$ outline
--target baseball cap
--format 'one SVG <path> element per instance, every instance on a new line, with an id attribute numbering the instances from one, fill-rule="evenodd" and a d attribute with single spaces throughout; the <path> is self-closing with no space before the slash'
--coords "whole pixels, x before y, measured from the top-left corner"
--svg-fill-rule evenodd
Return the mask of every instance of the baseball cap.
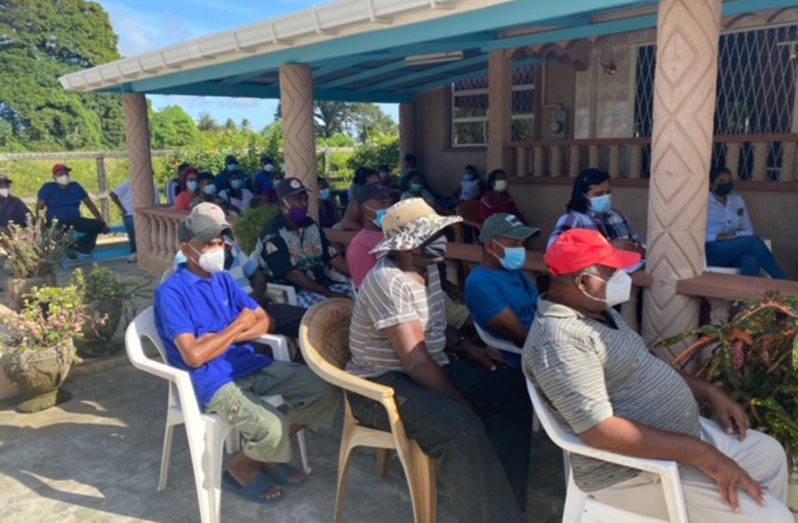
<path id="1" fill-rule="evenodd" d="M 369 200 L 376 199 L 381 199 L 391 197 L 393 193 L 391 189 L 381 184 L 367 184 L 360 188 L 356 198 L 358 203 L 362 204 Z"/>
<path id="2" fill-rule="evenodd" d="M 210 216 L 219 223 L 229 227 L 225 214 L 221 207 L 215 204 L 208 202 L 202 202 L 194 206 L 190 214 L 193 215 L 201 215 Z"/>
<path id="3" fill-rule="evenodd" d="M 549 247 L 544 256 L 544 261 L 552 274 L 558 276 L 576 273 L 594 265 L 601 265 L 618 269 L 628 268 L 640 262 L 641 258 L 640 253 L 615 249 L 599 231 L 585 229 L 572 229 L 561 234 L 553 244 Z"/>
<path id="4" fill-rule="evenodd" d="M 180 243 L 188 242 L 193 239 L 197 238 L 205 242 L 209 242 L 222 235 L 230 230 L 229 225 L 220 223 L 214 217 L 204 214 L 192 214 L 181 220 L 178 231 L 178 239 Z"/>
<path id="5" fill-rule="evenodd" d="M 479 241 L 484 244 L 489 240 L 496 237 L 504 237 L 514 239 L 525 239 L 531 237 L 537 237 L 542 231 L 538 228 L 525 226 L 514 214 L 498 213 L 490 216 L 482 225 Z"/>
<path id="6" fill-rule="evenodd" d="M 287 177 L 279 182 L 275 190 L 279 199 L 289 196 L 300 194 L 304 192 L 308 192 L 308 190 L 298 178 L 292 177 Z"/>
<path id="7" fill-rule="evenodd" d="M 64 171 L 70 172 L 72 169 L 66 165 L 62 164 L 58 163 L 60 164 L 55 164 L 52 168 L 52 174 L 57 174 Z"/>

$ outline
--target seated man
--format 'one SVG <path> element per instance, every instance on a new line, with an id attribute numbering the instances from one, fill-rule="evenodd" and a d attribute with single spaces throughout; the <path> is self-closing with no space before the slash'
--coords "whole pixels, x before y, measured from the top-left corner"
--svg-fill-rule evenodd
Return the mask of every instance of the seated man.
<path id="1" fill-rule="evenodd" d="M 100 233 L 106 233 L 110 232 L 99 211 L 84 188 L 79 183 L 71 181 L 70 176 L 71 169 L 63 164 L 56 164 L 52 169 L 53 181 L 44 184 L 39 190 L 36 208 L 37 212 L 46 208 L 46 217 L 48 221 L 57 220 L 60 225 L 72 228 L 82 235 L 77 239 L 76 246 L 79 256 L 84 257 L 90 256 L 95 247 L 97 238 Z M 83 202 L 96 219 L 92 219 L 81 217 L 80 207 Z"/>
<path id="2" fill-rule="evenodd" d="M 484 347 L 476 346 L 446 327 L 445 303 L 437 264 L 445 257 L 447 244 L 443 229 L 462 218 L 438 216 L 422 199 L 412 198 L 390 207 L 383 221 L 385 239 L 375 248 L 382 256 L 365 280 L 357 294 L 350 331 L 351 360 L 347 367 L 348 371 L 394 389 L 400 416 L 407 434 L 429 455 L 436 458 L 438 484 L 451 501 L 458 522 L 519 522 L 526 505 L 526 493 L 531 445 L 531 408 L 525 396 L 525 383 L 520 369 L 497 366 Z M 384 409 L 373 401 L 353 395 L 351 401 L 354 415 L 364 424 L 384 429 L 388 427 Z M 451 352 L 457 358 L 451 363 L 444 352 Z"/>
<path id="3" fill-rule="evenodd" d="M 265 225 L 260 238 L 261 265 L 270 280 L 276 283 L 284 283 L 296 287 L 298 304 L 302 307 L 307 308 L 329 297 L 351 297 L 351 284 L 348 280 L 336 283 L 329 274 L 331 268 L 348 277 L 349 271 L 344 259 L 328 241 L 322 229 L 308 214 L 308 199 L 307 190 L 298 178 L 286 178 L 278 183 L 276 190 L 281 212 Z"/>
<path id="4" fill-rule="evenodd" d="M 553 408 L 564 426 L 594 448 L 637 457 L 672 460 L 680 464 L 680 474 L 688 516 L 691 523 L 794 522 L 786 505 L 788 470 L 783 448 L 773 438 L 750 429 L 744 409 L 713 384 L 680 373 L 650 353 L 643 339 L 627 326 L 612 307 L 630 298 L 631 278 L 623 269 L 639 262 L 640 253 L 617 250 L 596 230 L 575 229 L 562 233 L 544 256 L 553 278 L 549 293 L 540 298 L 538 312 L 524 347 L 524 369 Z M 598 500 L 640 512 L 655 518 L 666 518 L 666 508 L 658 476 L 586 457 L 571 455 L 575 484 Z M 722 427 L 699 416 L 699 402 L 708 405 L 718 417 Z"/>
<path id="5" fill-rule="evenodd" d="M 305 312 L 303 308 L 286 304 L 271 303 L 266 293 L 268 287 L 267 278 L 259 268 L 258 253 L 248 257 L 241 248 L 231 231 L 224 236 L 225 257 L 224 270 L 230 274 L 241 289 L 258 303 L 274 319 L 272 333 L 290 337 L 297 338 L 300 323 Z M 224 211 L 218 206 L 214 204 L 203 202 L 193 208 L 191 214 L 195 215 L 200 214 L 209 216 L 222 225 L 229 227 Z M 185 255 L 180 250 L 175 257 L 174 271 L 188 261 Z"/>
<path id="6" fill-rule="evenodd" d="M 483 246 L 481 264 L 473 270 L 466 281 L 466 304 L 476 323 L 488 333 L 498 338 L 510 341 L 518 347 L 522 347 L 535 315 L 539 294 L 535 283 L 522 269 L 526 261 L 526 245 L 529 239 L 540 234 L 539 229 L 524 226 L 514 215 L 501 213 L 492 215 L 483 224 L 479 239 Z"/>
<path id="7" fill-rule="evenodd" d="M 299 485 L 306 479 L 300 472 L 286 464 L 291 460 L 289 424 L 332 426 L 340 416 L 341 392 L 318 379 L 306 366 L 277 361 L 256 352 L 251 341 L 271 330 L 272 318 L 237 286 L 231 275 L 224 271 L 223 236 L 231 233 L 226 225 L 206 215 L 197 214 L 186 217 L 180 224 L 178 234 L 181 250 L 188 260 L 156 290 L 155 307 L 156 326 L 166 348 L 169 364 L 189 372 L 201 408 L 204 412 L 217 413 L 240 431 L 243 438 L 243 452 L 231 458 L 223 478 L 224 485 L 237 494 L 260 503 L 273 502 L 284 495 L 280 485 Z M 290 408 L 287 415 L 260 400 L 260 396 L 282 394 Z"/>
<path id="8" fill-rule="evenodd" d="M 12 223 L 17 225 L 26 226 L 30 212 L 26 205 L 18 197 L 11 195 L 11 187 L 13 183 L 6 175 L 0 175 L 0 235 L 8 231 L 8 226 Z"/>

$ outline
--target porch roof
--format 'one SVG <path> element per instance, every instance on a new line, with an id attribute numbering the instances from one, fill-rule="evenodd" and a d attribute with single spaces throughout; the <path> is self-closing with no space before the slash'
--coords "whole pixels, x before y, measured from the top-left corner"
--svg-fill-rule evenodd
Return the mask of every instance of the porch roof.
<path id="1" fill-rule="evenodd" d="M 412 101 L 413 94 L 486 74 L 489 53 L 656 27 L 658 0 L 572 0 L 556 2 L 539 0 L 347 0 L 194 40 L 62 76 L 59 80 L 66 89 L 81 91 L 271 98 L 279 98 L 279 67 L 288 63 L 305 63 L 313 67 L 315 98 L 325 100 L 401 103 Z M 728 16 L 798 5 L 798 0 L 726 0 L 722 12 Z M 528 65 L 552 55 L 566 60 L 573 59 L 568 49 L 536 54 L 522 50 L 513 56 L 516 66 Z"/>

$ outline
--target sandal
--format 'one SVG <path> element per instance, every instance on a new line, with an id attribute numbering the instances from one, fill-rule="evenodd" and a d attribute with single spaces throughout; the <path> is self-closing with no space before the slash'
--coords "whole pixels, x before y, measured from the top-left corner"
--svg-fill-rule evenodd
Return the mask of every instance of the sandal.
<path id="1" fill-rule="evenodd" d="M 277 484 L 273 478 L 265 473 L 260 474 L 254 481 L 245 486 L 241 485 L 227 470 L 222 474 L 222 485 L 229 491 L 250 501 L 261 504 L 272 504 L 281 500 L 286 495 L 284 491 L 275 497 L 268 498 L 264 497 L 265 492 Z"/>
<path id="2" fill-rule="evenodd" d="M 273 478 L 279 486 L 297 487 L 303 485 L 307 478 L 299 469 L 284 463 L 280 463 L 275 467 L 264 472 Z M 291 482 L 291 477 L 299 471 L 301 479 L 298 483 Z"/>

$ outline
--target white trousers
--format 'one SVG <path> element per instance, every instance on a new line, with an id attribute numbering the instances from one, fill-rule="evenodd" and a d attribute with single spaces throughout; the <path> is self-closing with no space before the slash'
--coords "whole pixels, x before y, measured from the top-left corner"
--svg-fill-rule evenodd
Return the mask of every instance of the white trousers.
<path id="1" fill-rule="evenodd" d="M 766 488 L 766 507 L 759 506 L 743 489 L 739 487 L 739 512 L 735 512 L 722 501 L 716 482 L 696 467 L 680 467 L 680 475 L 685 502 L 690 523 L 794 523 L 794 518 L 786 505 L 788 481 L 788 467 L 784 450 L 775 439 L 758 431 L 748 430 L 745 440 L 741 441 L 735 436 L 729 436 L 717 423 L 701 418 L 701 438 L 738 463 L 756 481 Z M 590 494 L 598 501 L 657 518 L 667 519 L 667 509 L 658 475 L 643 472 L 640 476 Z"/>

